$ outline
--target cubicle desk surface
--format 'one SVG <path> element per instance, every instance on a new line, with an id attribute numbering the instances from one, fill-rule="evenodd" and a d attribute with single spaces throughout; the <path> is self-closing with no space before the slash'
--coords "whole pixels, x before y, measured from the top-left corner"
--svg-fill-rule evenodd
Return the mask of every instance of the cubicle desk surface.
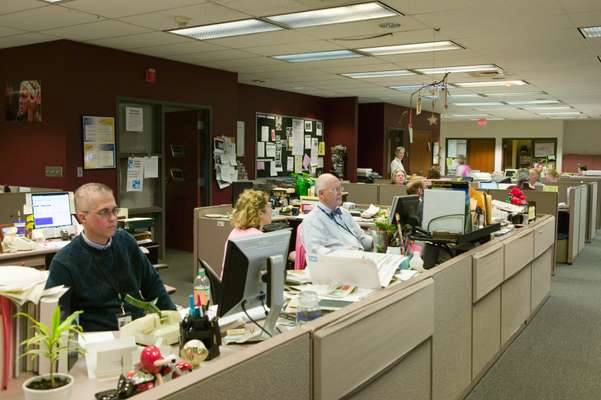
<path id="1" fill-rule="evenodd" d="M 23 251 L 19 251 L 11 253 L 0 253 L 0 265 L 25 266 L 29 267 L 42 268 L 46 267 L 46 255 L 56 254 L 62 247 L 68 243 L 64 241 L 46 241 L 48 242 L 36 243 L 36 248 L 33 250 Z"/>

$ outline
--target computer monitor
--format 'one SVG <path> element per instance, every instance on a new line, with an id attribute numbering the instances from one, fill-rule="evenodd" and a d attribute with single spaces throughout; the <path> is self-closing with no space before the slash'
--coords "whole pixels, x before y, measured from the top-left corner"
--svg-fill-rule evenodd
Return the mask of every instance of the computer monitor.
<path id="1" fill-rule="evenodd" d="M 72 213 L 70 195 L 68 192 L 56 192 L 52 193 L 31 193 L 31 203 L 34 219 L 35 228 L 52 228 L 72 225 Z"/>
<path id="2" fill-rule="evenodd" d="M 504 172 L 504 176 L 509 177 L 513 177 L 517 175 L 517 169 L 506 169 Z"/>
<path id="3" fill-rule="evenodd" d="M 236 182 L 232 182 L 232 207 L 235 207 L 239 197 L 245 189 L 253 189 L 253 182 L 247 181 L 234 181 Z"/>
<path id="4" fill-rule="evenodd" d="M 263 327 L 270 335 L 275 335 L 275 325 L 283 304 L 283 295 L 286 266 L 291 230 L 281 230 L 254 236 L 230 239 L 227 244 L 221 288 L 221 297 L 219 301 L 217 315 L 221 317 L 229 315 L 258 306 L 266 301 L 270 309 L 269 314 Z"/>
<path id="5" fill-rule="evenodd" d="M 482 189 L 497 189 L 498 187 L 498 183 L 494 181 L 490 181 L 492 182 L 479 182 L 479 188 Z"/>
<path id="6" fill-rule="evenodd" d="M 389 223 L 396 225 L 396 215 L 398 212 L 401 226 L 402 227 L 406 225 L 417 226 L 421 226 L 420 204 L 419 195 L 406 195 L 404 196 L 394 196 L 393 199 L 389 217 Z"/>

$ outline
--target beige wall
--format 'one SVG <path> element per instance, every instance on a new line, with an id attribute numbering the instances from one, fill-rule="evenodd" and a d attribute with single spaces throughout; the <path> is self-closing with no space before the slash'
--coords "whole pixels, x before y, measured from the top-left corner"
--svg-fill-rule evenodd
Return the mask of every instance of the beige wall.
<path id="1" fill-rule="evenodd" d="M 582 121 L 565 121 L 564 126 L 564 153 L 569 154 L 601 154 L 601 120 L 584 120 Z"/>
<path id="2" fill-rule="evenodd" d="M 504 121 L 489 121 L 487 125 L 483 127 L 478 126 L 476 121 L 449 121 L 443 120 L 441 126 L 441 166 L 444 172 L 444 163 L 446 138 L 495 138 L 495 170 L 500 171 L 502 167 L 502 138 L 556 138 L 558 150 L 557 159 L 557 167 L 561 172 L 564 141 L 564 121 L 560 120 L 526 120 Z"/>

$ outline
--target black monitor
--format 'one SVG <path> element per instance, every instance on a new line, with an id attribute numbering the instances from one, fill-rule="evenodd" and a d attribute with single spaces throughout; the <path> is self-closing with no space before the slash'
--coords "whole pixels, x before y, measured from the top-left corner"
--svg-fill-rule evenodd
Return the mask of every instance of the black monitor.
<path id="1" fill-rule="evenodd" d="M 396 225 L 396 215 L 398 212 L 401 226 L 409 225 L 414 226 L 421 226 L 421 216 L 419 195 L 407 195 L 403 196 L 394 196 L 393 199 L 389 217 L 389 223 Z"/>
<path id="2" fill-rule="evenodd" d="M 232 207 L 235 207 L 238 199 L 244 190 L 249 189 L 253 189 L 253 182 L 249 181 L 234 181 L 236 182 L 232 182 Z"/>
<path id="3" fill-rule="evenodd" d="M 283 298 L 286 264 L 291 233 L 290 229 L 286 229 L 254 236 L 230 239 L 227 244 L 221 288 L 221 297 L 219 301 L 217 315 L 221 317 L 229 315 L 258 306 L 266 302 L 270 309 L 269 315 L 263 327 L 271 336 L 275 333 L 275 325 L 283 303 Z"/>

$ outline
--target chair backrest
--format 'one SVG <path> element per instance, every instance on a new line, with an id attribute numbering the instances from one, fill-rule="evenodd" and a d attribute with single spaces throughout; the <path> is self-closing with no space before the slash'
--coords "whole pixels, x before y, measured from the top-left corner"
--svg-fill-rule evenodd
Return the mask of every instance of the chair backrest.
<path id="1" fill-rule="evenodd" d="M 301 270 L 305 268 L 306 264 L 305 251 L 301 238 L 301 229 L 302 223 L 297 226 L 295 249 L 295 259 L 294 270 Z"/>

